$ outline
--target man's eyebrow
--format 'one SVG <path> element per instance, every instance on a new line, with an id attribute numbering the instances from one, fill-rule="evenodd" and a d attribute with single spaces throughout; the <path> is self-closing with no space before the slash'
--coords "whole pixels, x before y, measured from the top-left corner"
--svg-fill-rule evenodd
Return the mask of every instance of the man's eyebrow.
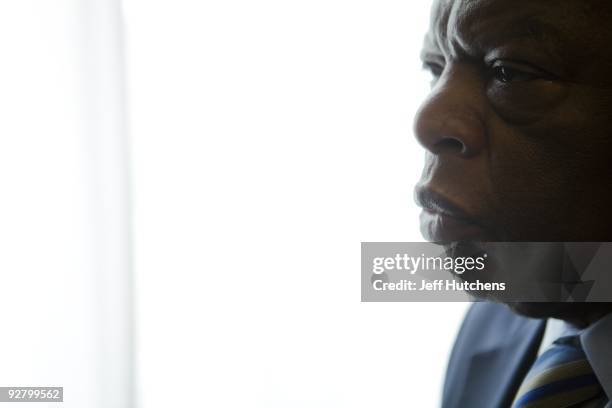
<path id="1" fill-rule="evenodd" d="M 432 62 L 440 63 L 443 64 L 444 62 L 444 56 L 440 53 L 430 51 L 426 49 L 422 49 L 420 53 L 420 59 L 423 63 L 423 67 L 425 67 Z"/>
<path id="2" fill-rule="evenodd" d="M 441 50 L 440 51 L 431 36 L 431 33 L 428 33 L 424 38 L 420 53 L 419 52 L 420 59 L 423 63 L 425 69 L 428 62 L 438 62 L 442 64 L 444 63 L 444 56 Z"/>

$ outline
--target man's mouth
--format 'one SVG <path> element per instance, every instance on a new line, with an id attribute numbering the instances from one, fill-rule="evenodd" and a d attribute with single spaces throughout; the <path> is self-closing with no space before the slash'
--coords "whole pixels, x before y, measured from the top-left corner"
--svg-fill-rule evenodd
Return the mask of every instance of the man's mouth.
<path id="1" fill-rule="evenodd" d="M 422 186 L 418 186 L 415 190 L 415 200 L 419 206 L 423 208 L 420 216 L 421 232 L 426 240 L 433 242 L 445 244 L 445 243 L 467 241 L 481 241 L 486 239 L 487 231 L 477 218 L 471 215 L 461 207 L 430 188 Z"/>

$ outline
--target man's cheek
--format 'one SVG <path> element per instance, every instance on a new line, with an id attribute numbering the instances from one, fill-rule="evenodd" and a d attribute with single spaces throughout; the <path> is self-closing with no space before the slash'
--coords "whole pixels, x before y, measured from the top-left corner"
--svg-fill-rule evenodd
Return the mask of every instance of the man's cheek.
<path id="1" fill-rule="evenodd" d="M 564 163 L 563 158 L 546 146 L 543 141 L 518 132 L 505 132 L 498 135 L 497 139 L 492 141 L 490 160 L 491 172 L 491 183 L 496 202 L 499 208 L 498 213 L 501 225 L 508 239 L 542 241 L 552 239 L 559 235 L 557 228 L 566 216 L 565 206 L 559 203 L 567 202 L 569 189 L 572 181 L 571 172 Z"/>
<path id="2" fill-rule="evenodd" d="M 505 122 L 514 126 L 526 126 L 536 123 L 556 110 L 568 97 L 569 89 L 564 83 L 542 80 L 520 82 L 510 85 L 499 84 L 493 81 L 487 88 L 487 97 L 492 107 L 500 118 L 502 118 Z"/>

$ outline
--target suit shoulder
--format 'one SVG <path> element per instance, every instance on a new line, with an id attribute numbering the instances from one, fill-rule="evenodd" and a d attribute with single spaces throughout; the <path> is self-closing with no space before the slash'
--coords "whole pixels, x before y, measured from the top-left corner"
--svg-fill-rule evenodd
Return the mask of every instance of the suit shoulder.
<path id="1" fill-rule="evenodd" d="M 514 332 L 527 320 L 533 320 L 519 315 L 509 309 L 506 305 L 489 302 L 475 302 L 469 309 L 463 322 L 457 338 L 458 343 L 465 337 L 477 337 L 482 348 L 486 348 L 486 344 L 481 344 L 488 339 L 496 340 L 505 335 L 510 335 Z"/>

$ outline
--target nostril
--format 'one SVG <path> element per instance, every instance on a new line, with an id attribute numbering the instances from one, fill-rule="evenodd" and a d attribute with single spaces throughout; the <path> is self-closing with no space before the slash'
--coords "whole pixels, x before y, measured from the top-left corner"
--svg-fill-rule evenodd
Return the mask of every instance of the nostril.
<path id="1" fill-rule="evenodd" d="M 465 145 L 459 140 L 455 138 L 444 138 L 437 143 L 436 142 L 435 149 L 435 153 L 449 152 L 450 153 L 464 153 Z"/>
<path id="2" fill-rule="evenodd" d="M 481 107 L 474 105 L 469 105 L 465 103 L 464 93 L 459 92 L 452 98 L 444 92 L 440 91 L 429 98 L 416 114 L 414 126 L 414 133 L 419 143 L 433 154 L 444 154 L 459 155 L 466 158 L 476 155 L 486 147 L 486 132 Z"/>

